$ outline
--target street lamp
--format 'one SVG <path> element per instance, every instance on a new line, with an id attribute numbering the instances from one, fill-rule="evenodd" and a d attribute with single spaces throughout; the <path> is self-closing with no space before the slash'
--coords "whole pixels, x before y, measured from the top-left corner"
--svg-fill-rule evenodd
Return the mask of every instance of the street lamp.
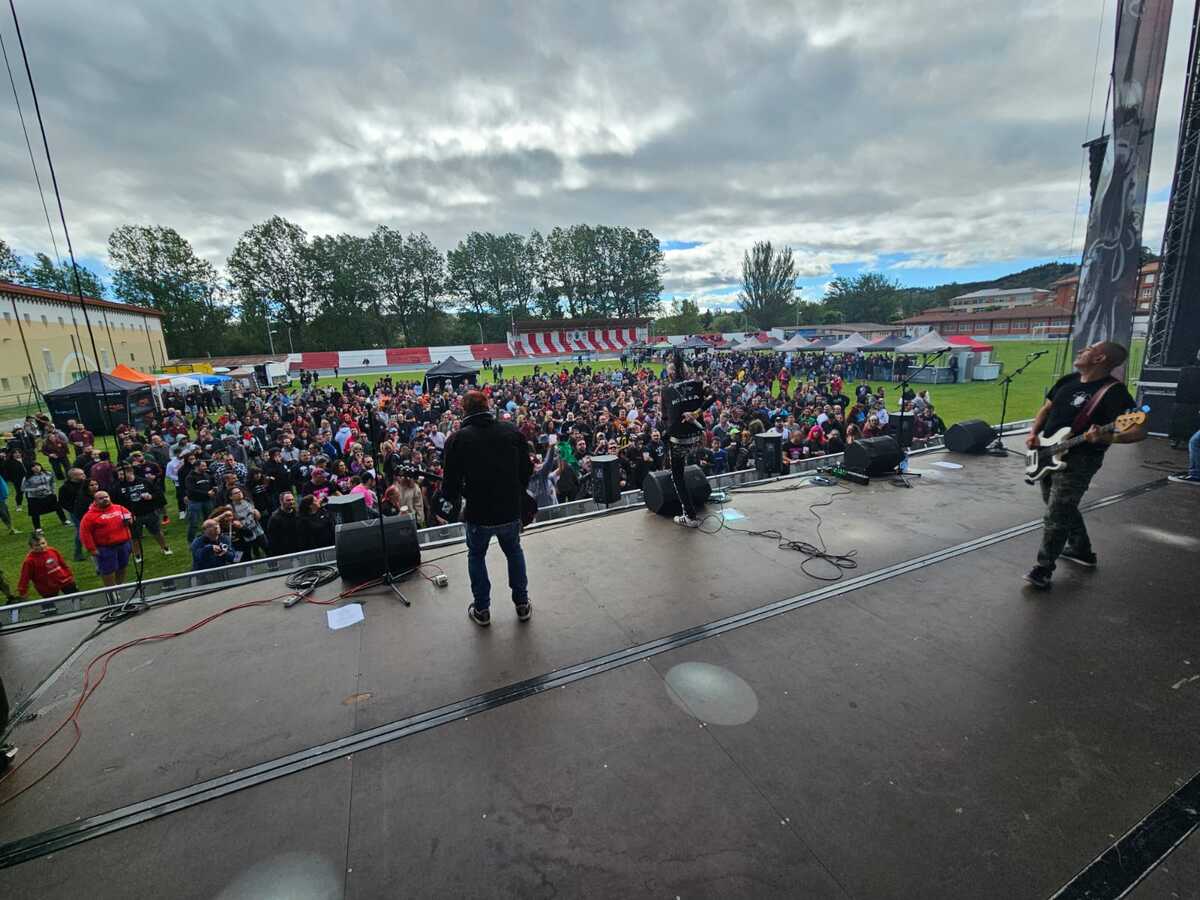
<path id="1" fill-rule="evenodd" d="M 271 328 L 271 323 L 268 322 L 268 336 L 270 352 L 272 356 L 275 354 L 273 342 L 273 336 L 279 333 L 278 331 Z"/>

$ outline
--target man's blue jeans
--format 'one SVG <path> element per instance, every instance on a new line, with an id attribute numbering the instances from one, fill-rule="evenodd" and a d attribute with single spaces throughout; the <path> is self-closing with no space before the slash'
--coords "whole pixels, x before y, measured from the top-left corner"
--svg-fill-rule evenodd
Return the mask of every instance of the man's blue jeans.
<path id="1" fill-rule="evenodd" d="M 1200 477 L 1200 429 L 1189 439 L 1188 447 L 1189 457 L 1189 474 L 1193 477 Z"/>
<path id="2" fill-rule="evenodd" d="M 199 500 L 187 499 L 187 539 L 189 546 L 201 528 L 205 520 L 214 508 L 213 500 Z"/>
<path id="3" fill-rule="evenodd" d="M 509 584 L 514 604 L 520 605 L 528 601 L 528 583 L 525 558 L 520 543 L 520 520 L 501 525 L 489 526 L 465 523 L 465 532 L 468 551 L 468 569 L 476 611 L 482 611 L 490 609 L 490 592 L 491 586 L 487 571 L 485 558 L 491 539 L 494 535 L 507 559 Z"/>

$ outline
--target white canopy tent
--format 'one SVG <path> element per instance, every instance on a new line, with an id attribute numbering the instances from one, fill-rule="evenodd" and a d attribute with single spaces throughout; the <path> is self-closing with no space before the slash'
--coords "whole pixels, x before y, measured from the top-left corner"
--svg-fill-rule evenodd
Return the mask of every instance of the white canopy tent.
<path id="1" fill-rule="evenodd" d="M 788 352 L 802 350 L 811 347 L 811 342 L 797 334 L 775 348 L 777 351 Z"/>
<path id="2" fill-rule="evenodd" d="M 846 337 L 829 347 L 828 350 L 832 352 L 853 352 L 869 345 L 870 341 L 858 332 L 855 332 Z"/>
<path id="3" fill-rule="evenodd" d="M 744 352 L 767 349 L 765 345 L 753 340 L 747 340 L 731 348 L 733 351 L 740 352 Z"/>
<path id="4" fill-rule="evenodd" d="M 953 345 L 949 343 L 935 331 L 931 330 L 922 336 L 897 347 L 895 353 L 933 353 L 953 349 Z"/>

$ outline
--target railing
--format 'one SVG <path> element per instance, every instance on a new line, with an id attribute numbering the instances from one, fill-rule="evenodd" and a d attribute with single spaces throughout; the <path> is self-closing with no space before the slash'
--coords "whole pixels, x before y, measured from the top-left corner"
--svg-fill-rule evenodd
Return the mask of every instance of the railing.
<path id="1" fill-rule="evenodd" d="M 148 579 L 139 587 L 148 601 L 181 597 L 189 594 L 231 588 L 285 575 L 310 565 L 334 563 L 335 548 L 331 546 L 292 554 L 236 563 L 219 568 Z M 618 501 L 608 506 L 598 504 L 589 498 L 542 508 L 530 528 L 534 529 L 550 523 L 562 524 L 571 519 L 583 520 L 642 506 L 643 496 L 641 489 L 623 492 Z M 134 596 L 137 586 L 127 582 L 119 586 L 94 589 L 54 598 L 61 619 L 122 604 Z M 753 468 L 711 476 L 707 479 L 715 490 L 796 477 L 842 462 L 841 453 L 809 458 L 789 468 L 788 474 L 762 480 Z M 0 607 L 0 633 L 34 621 L 45 622 L 39 609 L 46 600 L 31 600 Z M 464 538 L 462 522 L 418 530 L 418 538 L 423 551 L 460 543 Z M 1031 419 L 1005 424 L 1005 434 L 1028 430 Z M 943 441 L 939 435 L 913 454 L 940 449 Z"/>

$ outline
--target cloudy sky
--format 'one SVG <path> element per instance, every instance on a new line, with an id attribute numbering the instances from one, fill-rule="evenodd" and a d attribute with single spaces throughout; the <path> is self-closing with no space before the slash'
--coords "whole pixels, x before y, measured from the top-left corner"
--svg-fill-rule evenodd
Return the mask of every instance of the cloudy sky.
<path id="1" fill-rule="evenodd" d="M 761 238 L 794 247 L 810 300 L 834 275 L 879 267 L 910 285 L 988 277 L 1048 259 L 1077 257 L 1085 222 L 1076 212 L 1082 139 L 1097 132 L 1112 55 L 1113 1 L 1075 0 L 867 0 L 724 3 L 453 2 L 415 3 L 219 0 L 196 4 L 142 0 L 17 0 L 76 249 L 93 264 L 102 264 L 107 234 L 121 223 L 171 224 L 219 266 L 244 229 L 278 212 L 312 232 L 366 232 L 379 223 L 429 234 L 445 250 L 471 229 L 520 232 L 579 222 L 648 226 L 668 248 L 666 291 L 716 305 L 732 299 L 743 249 Z M 20 252 L 49 251 L 49 239 L 11 93 L 0 104 L 1 235 Z M 1157 135 L 1145 242 L 1158 247 L 1170 181 L 1185 65 L 1189 4 L 1177 2 Z M 16 40 L 6 14 L 1 30 L 12 58 Z M 1098 34 L 1101 74 L 1091 98 Z"/>

